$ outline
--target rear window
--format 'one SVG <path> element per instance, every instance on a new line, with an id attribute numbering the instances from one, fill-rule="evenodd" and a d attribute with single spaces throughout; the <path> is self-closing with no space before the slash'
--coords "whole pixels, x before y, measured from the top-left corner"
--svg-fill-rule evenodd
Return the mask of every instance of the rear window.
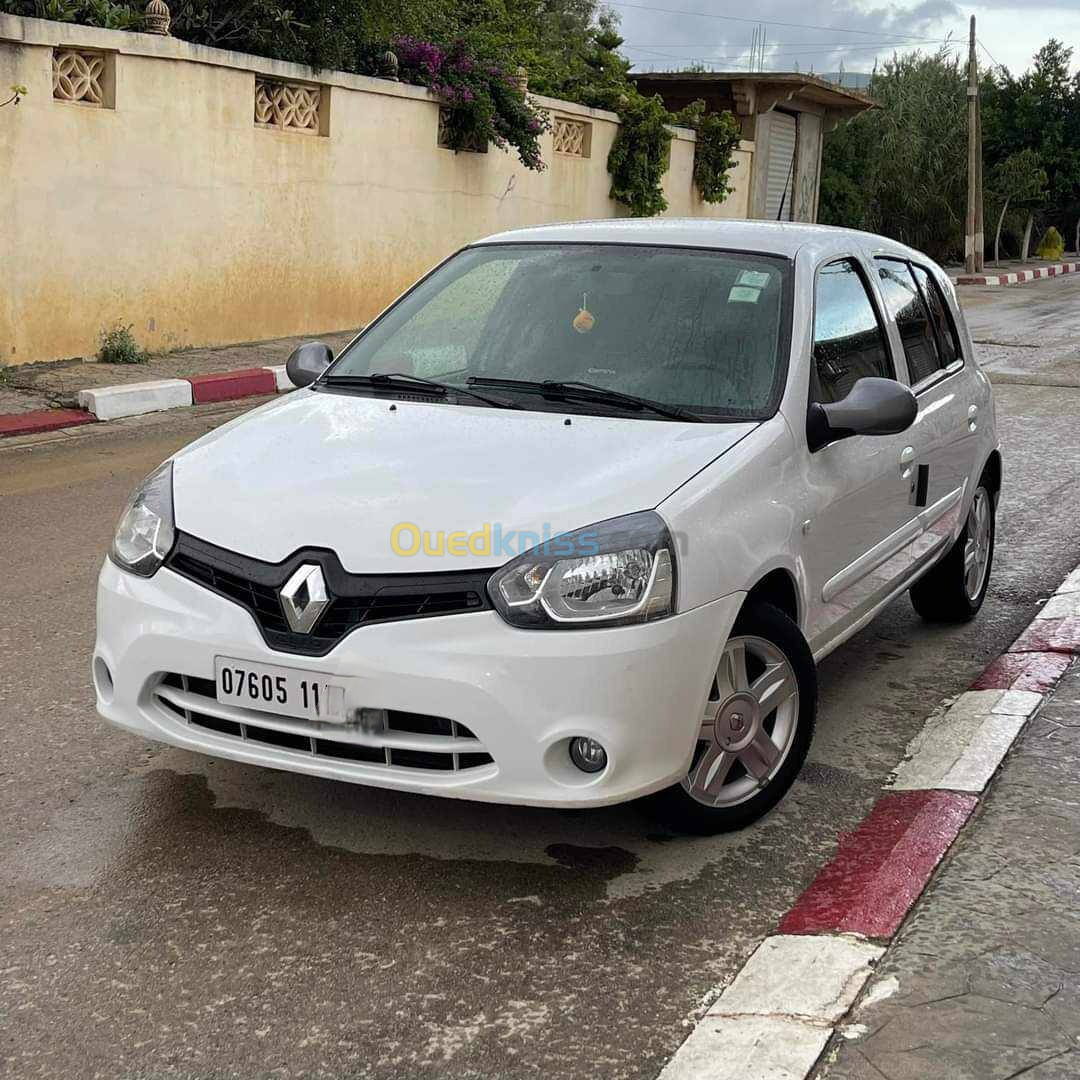
<path id="1" fill-rule="evenodd" d="M 938 343 L 941 351 L 942 367 L 949 367 L 962 357 L 956 330 L 940 287 L 936 280 L 924 268 L 913 264 L 913 270 L 927 300 L 938 336 Z"/>
<path id="2" fill-rule="evenodd" d="M 708 250 L 603 244 L 506 244 L 465 249 L 424 281 L 355 342 L 333 369 L 334 376 L 401 372 L 464 387 L 470 377 L 542 381 L 577 381 L 690 409 L 705 417 L 742 419 L 775 412 L 785 374 L 790 302 L 790 261 L 779 257 Z M 528 407 L 545 408 L 534 393 Z"/>
<path id="3" fill-rule="evenodd" d="M 917 383 L 934 374 L 942 366 L 935 332 L 927 306 L 910 267 L 906 262 L 890 259 L 877 259 L 879 283 L 888 312 L 897 324 L 904 350 L 912 383 Z"/>
<path id="4" fill-rule="evenodd" d="M 896 322 L 904 348 L 912 384 L 917 385 L 960 360 L 962 356 L 956 329 L 939 284 L 925 268 L 900 259 L 878 258 L 877 263 L 880 287 L 889 313 Z"/>

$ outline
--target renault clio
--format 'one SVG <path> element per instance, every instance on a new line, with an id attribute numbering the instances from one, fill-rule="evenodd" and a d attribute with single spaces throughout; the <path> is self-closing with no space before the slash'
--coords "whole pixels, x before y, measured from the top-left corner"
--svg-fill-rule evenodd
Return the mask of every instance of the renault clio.
<path id="1" fill-rule="evenodd" d="M 905 591 L 925 619 L 963 621 L 977 614 L 989 585 L 1002 469 L 990 384 L 978 367 L 950 279 L 923 254 L 878 236 L 802 225 L 741 222 L 625 220 L 533 228 L 495 236 L 461 249 L 404 294 L 336 356 L 317 341 L 298 347 L 287 367 L 297 390 L 230 422 L 177 453 L 143 481 L 124 512 L 100 576 L 93 676 L 100 715 L 135 734 L 225 759 L 403 791 L 547 807 L 595 807 L 647 796 L 674 827 L 703 834 L 748 825 L 778 802 L 805 762 L 816 716 L 815 664 Z"/>

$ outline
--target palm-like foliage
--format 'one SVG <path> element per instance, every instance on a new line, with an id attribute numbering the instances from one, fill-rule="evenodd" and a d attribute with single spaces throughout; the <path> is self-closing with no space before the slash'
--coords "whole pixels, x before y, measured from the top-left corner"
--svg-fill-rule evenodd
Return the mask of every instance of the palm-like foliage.
<path id="1" fill-rule="evenodd" d="M 824 222 L 858 227 L 889 235 L 942 259 L 962 248 L 966 191 L 966 102 L 964 73 L 946 49 L 934 55 L 909 54 L 889 61 L 873 78 L 869 92 L 879 106 L 832 135 L 826 143 L 821 215 Z"/>

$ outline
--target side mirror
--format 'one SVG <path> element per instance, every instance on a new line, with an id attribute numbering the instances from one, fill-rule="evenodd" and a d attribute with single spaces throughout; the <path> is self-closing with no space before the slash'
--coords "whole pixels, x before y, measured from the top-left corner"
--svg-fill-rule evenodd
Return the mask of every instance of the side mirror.
<path id="1" fill-rule="evenodd" d="M 319 341 L 312 341 L 299 345 L 289 357 L 286 364 L 286 373 L 291 382 L 298 387 L 307 386 L 316 380 L 326 369 L 334 359 L 333 353 L 329 346 Z"/>
<path id="2" fill-rule="evenodd" d="M 809 449 L 813 452 L 833 441 L 859 434 L 882 435 L 899 433 L 908 429 L 916 418 L 918 409 L 915 397 L 909 388 L 892 379 L 876 377 L 865 377 L 858 380 L 845 398 L 835 403 L 812 403 L 808 409 L 807 434 Z"/>

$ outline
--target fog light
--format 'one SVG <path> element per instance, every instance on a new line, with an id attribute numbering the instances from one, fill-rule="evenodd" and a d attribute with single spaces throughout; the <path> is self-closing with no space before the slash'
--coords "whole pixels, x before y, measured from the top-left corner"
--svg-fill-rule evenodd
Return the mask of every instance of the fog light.
<path id="1" fill-rule="evenodd" d="M 593 739 L 585 737 L 575 737 L 569 743 L 569 755 L 574 765 L 583 772 L 590 773 L 596 773 L 601 771 L 607 766 L 607 753 L 600 743 Z"/>

